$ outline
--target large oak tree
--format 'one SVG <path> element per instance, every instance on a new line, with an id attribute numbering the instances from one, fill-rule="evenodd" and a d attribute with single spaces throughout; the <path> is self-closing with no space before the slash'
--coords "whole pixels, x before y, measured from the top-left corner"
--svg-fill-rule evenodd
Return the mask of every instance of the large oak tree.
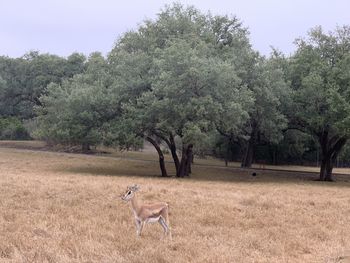
<path id="1" fill-rule="evenodd" d="M 291 59 L 290 71 L 293 91 L 293 109 L 290 113 L 291 125 L 314 136 L 320 144 L 321 154 L 321 159 L 320 180 L 325 181 L 332 181 L 332 171 L 334 163 L 342 148 L 348 139 L 350 134 L 350 30 L 350 26 L 338 27 L 335 31 L 326 34 L 320 27 L 315 28 L 310 31 L 307 39 L 301 39 L 297 41 L 298 48 L 295 54 Z"/>

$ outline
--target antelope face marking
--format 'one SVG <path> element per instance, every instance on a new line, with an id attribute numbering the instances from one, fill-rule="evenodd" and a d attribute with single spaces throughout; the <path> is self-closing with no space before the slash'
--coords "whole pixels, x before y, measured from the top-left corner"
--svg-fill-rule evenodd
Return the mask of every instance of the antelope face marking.
<path id="1" fill-rule="evenodd" d="M 122 200 L 127 202 L 128 201 L 132 199 L 134 195 L 134 193 L 132 191 L 128 190 L 123 194 L 122 193 L 121 198 Z"/>
<path id="2" fill-rule="evenodd" d="M 126 191 L 125 193 L 121 195 L 121 199 L 126 202 L 131 200 L 134 197 L 134 193 L 139 190 L 139 186 L 135 185 L 131 186 L 128 186 Z"/>

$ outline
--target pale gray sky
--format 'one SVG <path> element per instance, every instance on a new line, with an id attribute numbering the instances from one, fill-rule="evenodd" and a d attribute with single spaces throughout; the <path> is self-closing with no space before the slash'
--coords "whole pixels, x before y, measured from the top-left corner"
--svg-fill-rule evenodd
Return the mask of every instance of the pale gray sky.
<path id="1" fill-rule="evenodd" d="M 99 51 L 106 55 L 111 49 L 116 39 L 127 30 L 134 29 L 146 18 L 154 18 L 159 11 L 165 4 L 174 2 L 170 0 L 132 0 L 126 1 L 106 0 L 0 0 L 0 55 L 7 55 L 11 57 L 18 57 L 31 50 L 38 50 L 43 53 L 47 52 L 63 56 L 67 56 L 75 51 L 88 54 L 94 51 Z M 276 47 L 287 55 L 294 51 L 293 42 L 295 38 L 305 36 L 309 29 L 319 24 L 326 30 L 332 30 L 338 25 L 350 24 L 350 0 L 225 0 L 179 0 L 186 5 L 193 5 L 204 12 L 209 10 L 214 14 L 232 14 L 241 19 L 251 32 L 251 41 L 255 49 L 266 55 L 271 51 L 270 46 Z"/>

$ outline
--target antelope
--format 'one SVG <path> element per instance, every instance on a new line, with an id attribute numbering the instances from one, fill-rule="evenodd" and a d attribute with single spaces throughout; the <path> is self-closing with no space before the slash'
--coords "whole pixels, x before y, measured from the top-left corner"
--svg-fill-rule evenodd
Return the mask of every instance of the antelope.
<path id="1" fill-rule="evenodd" d="M 137 236 L 141 236 L 142 230 L 146 223 L 153 223 L 158 222 L 162 227 L 164 231 L 165 235 L 168 234 L 171 239 L 171 234 L 169 225 L 168 210 L 168 204 L 164 202 L 145 204 L 140 203 L 136 196 L 136 192 L 141 188 L 136 184 L 132 186 L 128 186 L 126 192 L 121 195 L 121 199 L 126 202 L 130 201 L 135 220 L 136 226 L 136 232 Z"/>

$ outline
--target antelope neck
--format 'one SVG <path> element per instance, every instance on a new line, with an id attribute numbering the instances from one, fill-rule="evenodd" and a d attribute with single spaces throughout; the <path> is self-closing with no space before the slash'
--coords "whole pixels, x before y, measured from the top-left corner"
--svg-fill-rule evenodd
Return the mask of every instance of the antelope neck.
<path id="1" fill-rule="evenodd" d="M 131 200 L 132 209 L 137 213 L 139 212 L 140 208 L 140 206 L 136 196 L 136 194 L 134 194 L 134 196 Z"/>

